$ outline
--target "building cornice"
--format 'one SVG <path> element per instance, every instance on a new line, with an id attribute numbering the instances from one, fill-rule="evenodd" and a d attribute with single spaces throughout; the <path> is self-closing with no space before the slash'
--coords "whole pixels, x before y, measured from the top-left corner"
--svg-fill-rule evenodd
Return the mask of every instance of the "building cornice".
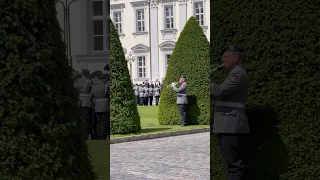
<path id="1" fill-rule="evenodd" d="M 121 9 L 125 8 L 125 3 L 119 3 L 117 4 L 111 4 L 110 7 L 111 10 L 116 10 L 114 9 L 118 10 L 116 9 Z"/>
<path id="2" fill-rule="evenodd" d="M 149 5 L 149 1 L 147 0 L 139 0 L 141 1 L 136 1 L 130 2 L 131 6 L 134 7 L 141 7 L 148 6 Z"/>

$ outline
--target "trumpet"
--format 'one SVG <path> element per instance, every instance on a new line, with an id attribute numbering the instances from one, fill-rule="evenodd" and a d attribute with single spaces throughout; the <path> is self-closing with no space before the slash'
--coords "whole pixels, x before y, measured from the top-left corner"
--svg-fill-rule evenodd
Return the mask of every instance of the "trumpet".
<path id="1" fill-rule="evenodd" d="M 210 73 L 212 74 L 218 70 L 222 69 L 225 65 L 224 63 L 220 65 L 216 64 L 215 64 L 210 67 Z"/>
<path id="2" fill-rule="evenodd" d="M 179 82 L 174 82 L 169 85 L 167 85 L 167 88 L 171 88 L 174 84 L 175 87 L 178 83 L 179 85 Z"/>

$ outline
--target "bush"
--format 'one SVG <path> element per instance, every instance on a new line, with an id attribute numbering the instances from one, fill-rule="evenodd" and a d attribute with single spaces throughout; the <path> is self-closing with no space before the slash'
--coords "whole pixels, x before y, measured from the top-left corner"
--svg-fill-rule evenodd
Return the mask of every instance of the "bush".
<path id="1" fill-rule="evenodd" d="M 250 79 L 247 115 L 249 119 L 252 133 L 249 138 L 249 152 L 259 151 L 261 155 L 253 154 L 248 154 L 250 174 L 248 179 L 292 179 L 297 180 L 316 179 L 320 177 L 319 165 L 320 151 L 320 114 L 319 107 L 320 101 L 318 87 L 320 87 L 320 73 L 316 67 L 319 63 L 320 31 L 319 2 L 315 0 L 296 0 L 278 1 L 274 0 L 250 1 L 222 0 L 211 3 L 211 34 L 212 63 L 217 62 L 222 58 L 216 54 L 224 45 L 236 44 L 244 48 L 246 56 L 245 65 Z M 213 179 L 226 179 L 226 172 L 222 171 L 218 149 L 215 145 L 216 137 L 211 135 L 212 140 L 211 149 L 211 175 Z M 261 109 L 255 107 L 269 107 L 274 110 L 278 121 L 275 128 L 268 128 L 264 122 L 271 122 L 272 118 L 265 115 L 258 115 Z M 256 142 L 258 137 L 263 142 L 266 137 L 272 134 L 274 138 L 271 142 L 266 141 L 258 146 Z M 267 162 L 263 164 L 253 164 L 259 160 L 263 161 L 269 159 L 269 166 L 265 167 Z M 282 164 L 272 160 L 278 158 L 280 153 L 284 159 Z M 257 130 L 270 129 L 270 131 L 259 134 Z M 271 144 L 277 148 L 273 149 L 265 148 Z M 221 81 L 221 77 L 216 76 L 216 81 Z M 259 126 L 251 122 L 259 122 Z M 256 161 L 252 160 L 255 155 Z"/>
<path id="2" fill-rule="evenodd" d="M 209 95 L 209 78 L 210 50 L 209 43 L 198 22 L 193 16 L 187 22 L 176 44 L 176 46 L 170 59 L 168 68 L 164 82 L 163 90 L 161 92 L 161 101 L 159 109 L 158 118 L 160 124 L 177 124 L 181 122 L 181 119 L 176 102 L 176 93 L 171 89 L 166 88 L 170 83 L 178 81 L 181 75 L 187 76 L 188 89 L 187 94 L 189 103 L 187 112 L 189 124 L 209 124 L 210 111 L 209 104 L 210 106 Z"/>
<path id="3" fill-rule="evenodd" d="M 14 1 L 0 1 L 0 85 L 0 163 L 0 174 L 1 180 L 55 180 L 59 179 L 70 180 L 94 180 L 96 176 L 93 172 L 84 135 L 84 131 L 77 102 L 78 98 L 76 92 L 73 87 L 72 72 L 68 66 L 68 62 L 65 53 L 65 46 L 61 36 L 61 30 L 56 15 L 56 1 L 52 0 L 41 1 L 37 0 L 18 0 Z"/>
<path id="4" fill-rule="evenodd" d="M 110 91 L 111 100 L 110 107 L 110 128 L 111 134 L 119 134 L 136 133 L 141 130 L 140 119 L 132 86 L 132 83 L 127 64 L 127 62 L 124 55 L 122 46 L 117 32 L 112 22 L 111 21 L 110 28 L 110 77 L 112 81 Z"/>

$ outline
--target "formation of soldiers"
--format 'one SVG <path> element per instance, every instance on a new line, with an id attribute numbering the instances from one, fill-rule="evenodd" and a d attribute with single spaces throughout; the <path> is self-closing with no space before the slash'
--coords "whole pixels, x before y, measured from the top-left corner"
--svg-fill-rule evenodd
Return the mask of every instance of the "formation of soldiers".
<path id="1" fill-rule="evenodd" d="M 74 87 L 78 90 L 79 94 L 79 105 L 82 110 L 82 116 L 86 131 L 86 138 L 93 140 L 95 139 L 99 140 L 106 139 L 110 139 L 110 77 L 98 71 L 92 74 L 91 75 L 88 69 L 83 69 L 81 75 L 78 74 L 74 79 Z"/>
<path id="2" fill-rule="evenodd" d="M 133 87 L 136 98 L 136 101 L 137 105 L 144 106 L 152 106 L 155 98 L 155 103 L 157 107 L 159 104 L 161 88 L 161 86 L 152 84 L 144 83 L 146 84 L 135 84 Z"/>

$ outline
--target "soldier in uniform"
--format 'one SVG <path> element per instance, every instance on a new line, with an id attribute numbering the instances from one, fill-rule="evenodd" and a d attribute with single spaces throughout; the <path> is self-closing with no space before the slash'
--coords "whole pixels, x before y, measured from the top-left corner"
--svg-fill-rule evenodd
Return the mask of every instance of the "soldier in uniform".
<path id="1" fill-rule="evenodd" d="M 79 94 L 80 106 L 83 112 L 83 120 L 85 125 L 86 131 L 86 138 L 89 139 L 89 134 L 92 135 L 92 100 L 90 99 L 90 95 L 93 84 L 92 80 L 91 80 L 88 78 L 90 74 L 89 71 L 90 70 L 85 69 L 83 70 L 82 71 L 82 77 L 76 80 L 75 84 L 74 82 L 74 87 L 78 90 Z"/>
<path id="2" fill-rule="evenodd" d="M 139 102 L 140 106 L 143 106 L 144 104 L 144 88 L 142 84 L 140 84 L 139 93 Z"/>
<path id="3" fill-rule="evenodd" d="M 147 84 L 144 84 L 144 106 L 148 106 L 149 93 L 149 89 L 147 85 Z"/>
<path id="4" fill-rule="evenodd" d="M 177 102 L 176 102 L 178 106 L 180 114 L 182 118 L 180 127 L 186 126 L 187 124 L 187 107 L 188 103 L 187 94 L 187 83 L 185 82 L 186 78 L 185 76 L 181 76 L 179 80 L 179 84 L 181 84 L 181 85 L 178 89 L 173 82 L 171 85 L 172 86 L 174 91 L 177 92 Z"/>
<path id="5" fill-rule="evenodd" d="M 154 89 L 154 94 L 156 101 L 156 106 L 158 106 L 159 102 L 160 93 L 160 89 L 158 85 L 156 85 Z"/>
<path id="6" fill-rule="evenodd" d="M 154 93 L 154 86 L 155 85 L 151 84 L 148 90 L 149 90 L 149 105 L 152 106 Z"/>
<path id="7" fill-rule="evenodd" d="M 136 98 L 136 102 L 138 106 L 139 104 L 139 99 L 140 101 L 139 94 L 139 88 L 138 84 L 135 84 L 134 89 L 134 93 Z"/>
<path id="8" fill-rule="evenodd" d="M 220 149 L 222 156 L 222 158 L 228 171 L 228 180 L 245 180 L 246 172 L 246 167 L 244 155 L 245 136 L 250 132 L 249 127 L 248 120 L 245 113 L 245 103 L 248 93 L 248 77 L 246 72 L 242 65 L 243 51 L 239 47 L 231 46 L 222 51 L 223 56 L 222 61 L 224 64 L 224 68 L 230 71 L 224 82 L 218 85 L 211 82 L 211 94 L 215 101 L 216 110 L 215 111 L 213 127 L 213 132 L 218 134 Z"/>
<path id="9" fill-rule="evenodd" d="M 110 109 L 110 88 L 108 87 L 106 75 L 101 74 L 99 77 L 100 82 L 94 85 L 90 94 L 94 102 L 94 104 L 95 108 L 94 108 L 97 121 L 96 127 L 94 128 L 97 133 L 97 139 L 102 140 L 107 138 L 108 136 L 109 121 L 108 120 L 108 113 Z"/>

